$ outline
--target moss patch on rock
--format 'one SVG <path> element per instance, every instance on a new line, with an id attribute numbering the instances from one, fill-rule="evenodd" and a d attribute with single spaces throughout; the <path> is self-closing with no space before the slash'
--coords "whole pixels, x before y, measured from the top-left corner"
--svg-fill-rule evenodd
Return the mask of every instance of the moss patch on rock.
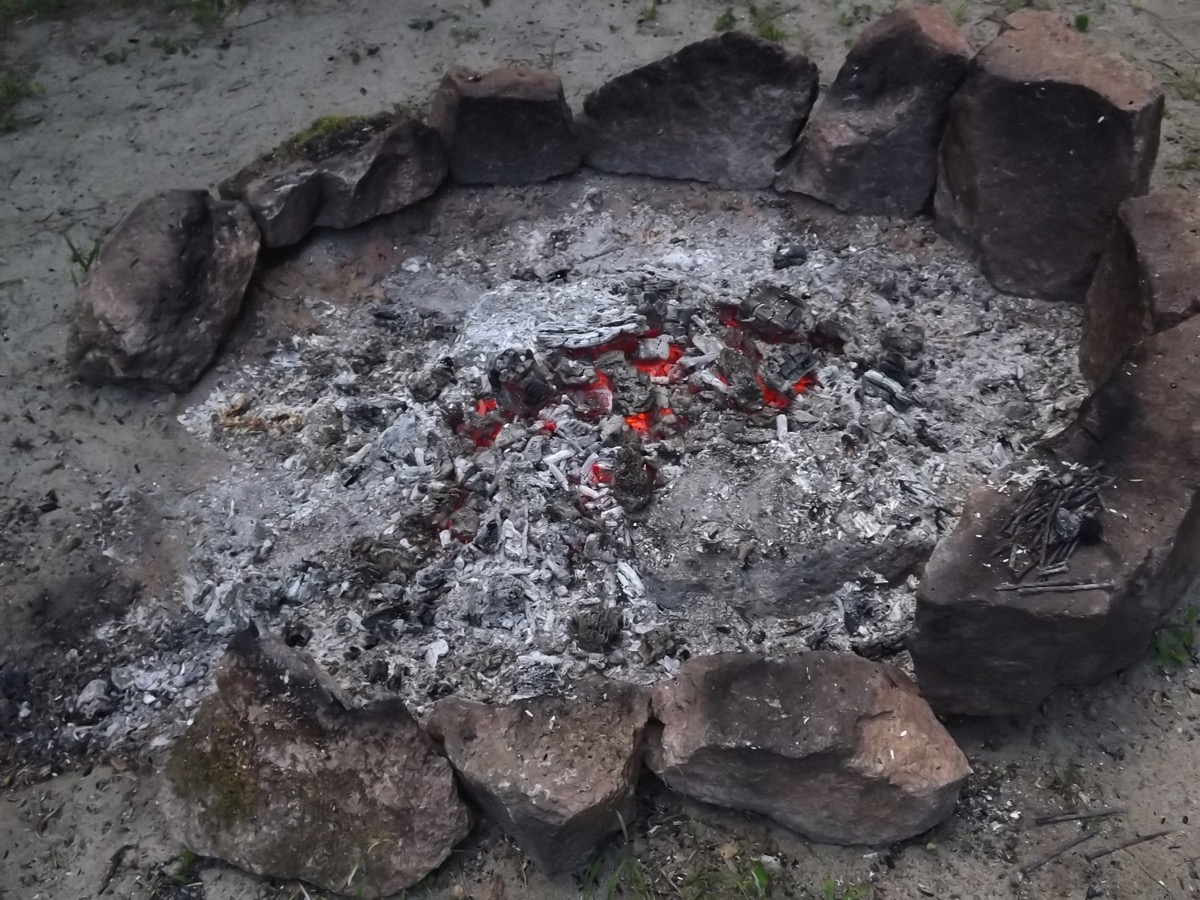
<path id="1" fill-rule="evenodd" d="M 383 112 L 368 116 L 350 116 L 328 115 L 317 118 L 305 128 L 282 143 L 272 154 L 278 161 L 293 161 L 306 160 L 313 163 L 317 163 L 336 155 L 357 150 L 396 122 L 399 117 L 395 114 Z"/>
<path id="2" fill-rule="evenodd" d="M 257 761 L 252 738 L 229 722 L 208 722 L 209 728 L 189 730 L 173 747 L 167 767 L 167 772 L 181 798 L 199 805 L 214 825 L 226 827 L 245 820 L 258 803 L 260 792 Z"/>

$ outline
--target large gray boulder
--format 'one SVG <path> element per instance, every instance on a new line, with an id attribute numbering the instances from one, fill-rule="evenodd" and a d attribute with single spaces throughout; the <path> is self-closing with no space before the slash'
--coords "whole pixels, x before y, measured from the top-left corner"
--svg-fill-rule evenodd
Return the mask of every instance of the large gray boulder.
<path id="1" fill-rule="evenodd" d="M 561 79 L 552 71 L 523 68 L 502 68 L 483 74 L 464 68 L 450 69 L 431 101 L 429 125 L 439 132 L 448 150 L 451 177 L 460 184 L 522 185 L 536 183 L 573 172 L 580 167 L 581 153 L 570 109 L 566 103 Z"/>
<path id="2" fill-rule="evenodd" d="M 1157 153 L 1164 96 L 1151 77 L 1120 58 L 1096 52 L 1078 32 L 1052 13 L 1025 9 L 1006 18 L 1001 33 L 976 56 L 964 85 L 951 101 L 948 125 L 941 145 L 935 207 L 937 228 L 977 257 L 986 277 L 1000 290 L 1048 299 L 1082 302 L 1119 207 L 1123 200 L 1146 192 Z"/>
<path id="3" fill-rule="evenodd" d="M 671 56 L 613 79 L 586 97 L 579 125 L 586 164 L 600 171 L 712 182 L 725 188 L 763 188 L 772 185 L 781 158 L 788 152 L 807 118 L 817 92 L 818 74 L 815 64 L 772 43 L 738 32 L 730 32 L 689 45 Z"/>
<path id="4" fill-rule="evenodd" d="M 111 233 L 83 284 L 68 346 L 68 358 L 77 377 L 87 383 L 141 382 L 177 391 L 189 389 L 210 364 L 240 310 L 259 250 L 259 232 L 247 208 L 240 203 L 217 201 L 204 190 L 173 190 L 160 193 L 140 203 Z"/>
<path id="5" fill-rule="evenodd" d="M 235 638 L 217 671 L 216 693 L 202 703 L 191 724 L 170 750 L 161 805 L 175 835 L 191 852 L 224 860 L 260 875 L 306 881 L 323 889 L 358 898 L 388 896 L 410 887 L 439 866 L 470 830 L 469 813 L 457 794 L 452 772 L 400 701 L 380 701 L 359 709 L 352 706 L 311 658 L 251 629 Z"/>
<path id="6" fill-rule="evenodd" d="M 935 185 L 938 147 L 946 121 L 950 98 L 967 74 L 972 49 L 942 6 L 920 5 L 891 12 L 868 27 L 848 55 L 835 80 L 801 134 L 795 153 L 776 181 L 777 189 L 805 193 L 850 214 L 912 216 L 922 212 L 930 203 Z"/>
<path id="7" fill-rule="evenodd" d="M 641 768 L 644 739 L 650 713 L 648 692 L 631 684 L 593 679 L 573 686 L 570 696 L 544 696 L 498 707 L 452 698 L 439 702 L 428 724 L 431 735 L 444 744 L 446 754 L 470 796 L 545 872 L 580 871 L 592 857 L 602 841 L 632 823 L 636 815 L 635 791 Z"/>
<path id="8" fill-rule="evenodd" d="M 956 529 L 935 548 L 918 588 L 915 629 L 909 641 L 922 693 L 939 712 L 977 715 L 1028 714 L 1059 685 L 1092 683 L 1131 664 L 1143 654 L 1161 617 L 1190 592 L 1200 571 L 1200 513 L 1194 499 L 1200 479 L 1200 381 L 1194 376 L 1200 347 L 1200 316 L 1141 341 L 1085 404 L 1076 423 L 1018 470 L 1041 462 L 1058 481 L 1020 490 L 979 489 L 969 498 Z M 1065 569 L 1040 579 L 1030 566 L 1075 543 Z M 1088 510 L 1089 480 L 1105 477 Z M 1053 516 L 1051 532 L 1041 531 L 1042 514 Z M 1010 550 L 1014 531 L 1024 552 Z"/>
<path id="9" fill-rule="evenodd" d="M 1095 385 L 1103 382 L 1137 341 L 1148 335 L 1169 328 L 1200 312 L 1200 198 L 1185 189 L 1174 189 L 1128 200 L 1120 207 L 1115 225 L 1087 295 L 1079 357 L 1082 374 Z"/>
<path id="10" fill-rule="evenodd" d="M 960 787 L 970 772 L 967 760 L 907 678 L 897 670 L 851 654 L 814 652 L 780 658 L 731 653 L 688 659 L 675 680 L 656 689 L 653 709 L 663 728 L 649 744 L 647 763 L 671 788 L 687 796 L 721 806 L 760 813 L 814 841 L 842 844 L 885 844 L 911 837 L 932 827 L 953 813 Z"/>

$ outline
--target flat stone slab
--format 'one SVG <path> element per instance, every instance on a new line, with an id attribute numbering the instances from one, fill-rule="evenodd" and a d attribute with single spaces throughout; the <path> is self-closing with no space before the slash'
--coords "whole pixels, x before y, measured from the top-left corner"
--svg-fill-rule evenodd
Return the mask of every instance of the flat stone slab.
<path id="1" fill-rule="evenodd" d="M 210 365 L 242 305 L 260 246 L 260 233 L 244 204 L 214 200 L 205 190 L 173 190 L 160 193 L 140 203 L 112 232 L 81 287 L 67 354 L 75 375 L 88 384 L 141 382 L 176 391 L 188 390 Z"/>
<path id="2" fill-rule="evenodd" d="M 773 659 L 756 653 L 727 653 L 687 660 L 674 681 L 655 688 L 654 711 L 663 728 L 651 740 L 646 762 L 667 785 L 687 796 L 724 807 L 760 813 L 814 841 L 842 844 L 885 844 L 908 838 L 932 827 L 953 813 L 960 787 L 970 772 L 966 759 L 908 679 L 897 670 L 850 654 L 814 652 Z"/>
<path id="3" fill-rule="evenodd" d="M 1171 327 L 1200 312 L 1200 198 L 1185 190 L 1177 189 L 1129 199 L 1121 205 L 1113 231 L 1087 296 L 1080 350 L 1080 368 L 1085 377 L 1094 384 L 1103 383 L 1131 346 L 1145 336 Z"/>
<path id="4" fill-rule="evenodd" d="M 570 109 L 566 103 L 561 79 L 552 71 L 524 68 L 502 68 L 483 74 L 462 67 L 449 70 L 431 101 L 429 124 L 441 135 L 449 153 L 450 176 L 459 184 L 523 185 L 537 183 L 575 171 L 581 165 L 581 153 Z"/>
<path id="5" fill-rule="evenodd" d="M 546 696 L 498 707 L 452 698 L 439 702 L 428 724 L 432 736 L 444 743 L 446 754 L 470 796 L 545 872 L 579 871 L 588 863 L 603 840 L 629 826 L 636 817 L 635 791 L 641 768 L 644 739 L 650 713 L 648 692 L 636 686 L 608 680 L 592 680 L 573 685 L 570 697 Z"/>
<path id="6" fill-rule="evenodd" d="M 1026 9 L 1007 17 L 1001 33 L 976 56 L 966 80 L 951 102 L 948 125 L 940 149 L 935 208 L 937 227 L 977 258 L 986 277 L 1000 290 L 1041 298 L 1082 302 L 1121 202 L 1146 192 L 1158 149 L 1164 95 L 1151 77 L 1118 57 L 1098 52 L 1075 30 L 1054 14 Z"/>
<path id="7" fill-rule="evenodd" d="M 931 202 L 936 176 L 938 146 L 944 129 L 950 98 L 966 76 L 972 54 L 970 46 L 942 6 L 922 5 L 898 10 L 879 19 L 864 30 L 817 109 L 802 132 L 794 155 L 776 180 L 777 189 L 807 194 L 850 214 L 912 216 L 922 212 Z"/>
<path id="8" fill-rule="evenodd" d="M 357 898 L 389 896 L 415 884 L 439 866 L 470 830 L 470 815 L 457 793 L 449 763 L 434 753 L 431 743 L 400 701 L 380 701 L 355 709 L 311 658 L 251 629 L 236 637 L 218 668 L 216 693 L 201 704 L 189 729 L 175 742 L 166 765 L 162 807 L 177 838 L 197 855 L 220 858 L 262 876 L 303 880 L 323 889 Z"/>
<path id="9" fill-rule="evenodd" d="M 979 489 L 972 495 L 955 530 L 937 546 L 918 588 L 915 628 L 909 643 L 922 693 L 938 712 L 977 715 L 1029 714 L 1059 685 L 1093 683 L 1133 663 L 1145 650 L 1162 615 L 1179 603 L 1200 573 L 1200 514 L 1193 499 L 1200 470 L 1200 381 L 1193 376 L 1200 361 L 1200 318 L 1192 318 L 1137 345 L 1109 380 L 1084 404 L 1078 421 L 1029 464 L 1042 463 L 1062 473 L 1075 463 L 1099 471 L 1113 481 L 1099 493 L 1100 505 L 1090 539 L 1081 540 L 1065 571 L 1046 578 L 1043 583 L 1068 585 L 1065 590 L 1038 590 L 1033 576 L 1021 582 L 1033 591 L 999 590 L 1018 581 L 1006 562 L 1004 526 L 1024 499 L 1024 493 Z"/>
<path id="10" fill-rule="evenodd" d="M 615 78 L 587 96 L 579 125 L 586 164 L 601 171 L 711 182 L 725 188 L 766 188 L 773 183 L 781 158 L 789 151 L 808 116 L 818 88 L 817 67 L 805 57 L 741 32 L 730 32 L 689 45 L 669 57 Z"/>

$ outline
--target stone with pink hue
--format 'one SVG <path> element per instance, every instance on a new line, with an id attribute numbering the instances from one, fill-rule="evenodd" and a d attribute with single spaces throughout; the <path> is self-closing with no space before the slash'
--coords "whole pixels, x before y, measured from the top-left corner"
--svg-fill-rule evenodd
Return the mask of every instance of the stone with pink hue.
<path id="1" fill-rule="evenodd" d="M 805 193 L 850 214 L 912 216 L 922 212 L 931 202 L 936 177 L 937 151 L 947 117 L 949 100 L 966 75 L 972 54 L 970 46 L 942 6 L 920 5 L 891 12 L 865 29 L 801 135 L 794 155 L 776 181 L 777 189 Z"/>
<path id="2" fill-rule="evenodd" d="M 216 693 L 201 704 L 190 727 L 176 741 L 167 760 L 161 805 L 175 835 L 194 854 L 219 858 L 260 875 L 306 881 L 325 890 L 357 898 L 390 897 L 416 883 L 438 867 L 470 830 L 470 814 L 456 792 L 452 771 L 399 700 L 384 700 L 356 708 L 307 654 L 289 649 L 277 638 L 262 636 L 252 627 L 235 638 L 217 670 Z"/>
<path id="3" fill-rule="evenodd" d="M 609 680 L 588 680 L 573 686 L 570 696 L 545 696 L 497 707 L 453 698 L 439 702 L 427 725 L 434 738 L 443 742 L 448 757 L 471 797 L 541 868 L 549 872 L 578 871 L 590 860 L 603 840 L 629 826 L 636 816 L 635 791 L 641 767 L 645 734 L 650 714 L 648 692 L 636 686 Z"/>
<path id="4" fill-rule="evenodd" d="M 446 74 L 431 103 L 429 125 L 439 132 L 448 150 L 451 177 L 460 184 L 524 185 L 541 182 L 576 171 L 582 162 L 579 144 L 560 78 L 548 69 L 502 68 L 483 74 L 464 68 L 454 68 Z"/>
<path id="5" fill-rule="evenodd" d="M 1001 33 L 976 56 L 966 80 L 951 102 L 948 124 L 941 146 L 934 207 L 938 229 L 977 257 L 985 276 L 1000 290 L 1047 299 L 1082 302 L 1122 201 L 1146 192 L 1157 153 L 1164 95 L 1151 76 L 1118 57 L 1096 52 L 1076 30 L 1052 13 L 1024 9 L 1006 18 Z"/>
<path id="6" fill-rule="evenodd" d="M 1080 352 L 1080 370 L 1092 384 L 1101 384 L 1120 363 L 1126 352 L 1141 338 L 1173 326 L 1200 312 L 1200 198 L 1182 188 L 1130 199 L 1121 205 L 1116 223 L 1087 296 Z"/>
<path id="7" fill-rule="evenodd" d="M 960 788 L 970 772 L 966 758 L 906 677 L 897 670 L 848 653 L 816 652 L 773 658 L 755 653 L 727 653 L 687 660 L 675 680 L 655 689 L 654 712 L 662 730 L 651 738 L 647 759 L 650 768 L 676 791 L 704 802 L 765 815 L 813 841 L 842 844 L 885 844 L 911 837 L 938 824 L 953 812 Z"/>

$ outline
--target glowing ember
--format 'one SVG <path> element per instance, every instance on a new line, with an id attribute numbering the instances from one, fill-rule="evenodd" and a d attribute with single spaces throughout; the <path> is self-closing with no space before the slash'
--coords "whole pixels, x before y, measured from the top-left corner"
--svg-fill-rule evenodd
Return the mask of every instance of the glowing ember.
<path id="1" fill-rule="evenodd" d="M 613 479 L 613 474 L 612 469 L 598 462 L 592 464 L 590 472 L 593 481 L 598 484 L 610 484 Z"/>
<path id="2" fill-rule="evenodd" d="M 672 367 L 684 356 L 684 349 L 676 344 L 670 344 L 668 358 L 664 360 L 632 360 L 631 365 L 639 371 L 653 377 L 669 378 Z"/>
<path id="3" fill-rule="evenodd" d="M 767 384 L 761 375 L 756 374 L 755 378 L 763 392 L 764 402 L 767 406 L 778 409 L 785 409 L 791 404 L 791 399 L 787 394 L 776 391 Z"/>
<path id="4" fill-rule="evenodd" d="M 631 429 L 641 434 L 648 434 L 649 432 L 652 419 L 652 414 L 648 410 L 625 417 L 625 420 Z"/>
<path id="5" fill-rule="evenodd" d="M 802 393 L 810 388 L 818 385 L 817 378 L 813 375 L 806 375 L 797 381 L 793 386 L 793 390 L 798 394 Z"/>
<path id="6" fill-rule="evenodd" d="M 590 418 L 602 417 L 612 412 L 613 404 L 613 390 L 611 381 L 607 374 L 601 371 L 596 372 L 596 381 L 574 392 L 576 411 L 582 416 Z"/>
<path id="7" fill-rule="evenodd" d="M 484 416 L 498 408 L 498 401 L 494 398 L 486 397 L 478 400 L 475 407 L 477 415 Z"/>
<path id="8" fill-rule="evenodd" d="M 737 307 L 730 306 L 726 307 L 724 306 L 719 308 L 718 313 L 718 319 L 721 325 L 730 328 L 738 328 L 740 325 L 740 313 Z"/>

